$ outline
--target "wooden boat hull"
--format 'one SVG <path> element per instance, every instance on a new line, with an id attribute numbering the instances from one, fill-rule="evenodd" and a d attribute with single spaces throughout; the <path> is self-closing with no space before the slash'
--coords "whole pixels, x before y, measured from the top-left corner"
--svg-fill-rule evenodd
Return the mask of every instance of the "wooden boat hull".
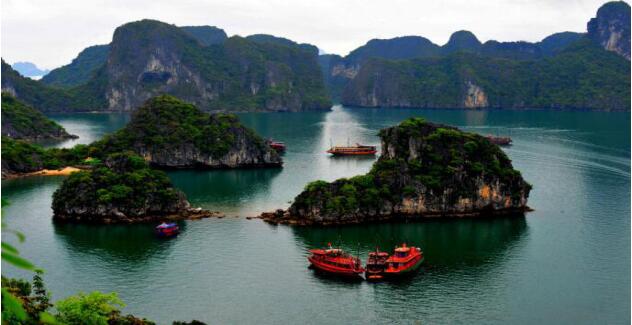
<path id="1" fill-rule="evenodd" d="M 388 269 L 384 271 L 384 276 L 387 277 L 394 277 L 410 275 L 411 274 L 418 270 L 424 260 L 424 256 L 423 255 L 419 255 L 414 258 L 418 259 L 410 266 L 404 269 L 399 269 L 394 271 L 388 270 Z"/>
<path id="2" fill-rule="evenodd" d="M 324 263 L 320 261 L 315 259 L 310 256 L 308 259 L 311 264 L 311 266 L 318 270 L 331 274 L 342 276 L 356 277 L 365 271 L 360 269 L 354 269 L 338 267 Z"/>

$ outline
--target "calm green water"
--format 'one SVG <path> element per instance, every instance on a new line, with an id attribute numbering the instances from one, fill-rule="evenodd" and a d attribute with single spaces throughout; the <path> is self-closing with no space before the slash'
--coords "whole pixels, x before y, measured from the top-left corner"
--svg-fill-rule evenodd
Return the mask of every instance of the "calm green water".
<path id="1" fill-rule="evenodd" d="M 288 143 L 284 169 L 224 171 L 178 171 L 169 173 L 175 184 L 187 193 L 192 204 L 227 212 L 230 218 L 182 222 L 183 233 L 174 240 L 163 241 L 153 238 L 150 225 L 126 226 L 59 226 L 51 223 L 51 196 L 62 178 L 31 178 L 2 182 L 2 195 L 13 203 L 5 212 L 5 223 L 26 233 L 27 241 L 20 245 L 22 253 L 48 271 L 44 276 L 55 300 L 80 291 L 117 291 L 128 305 L 125 311 L 163 322 L 197 319 L 213 324 L 266 323 L 421 323 L 630 323 L 630 113 L 587 112 L 406 110 L 352 109 L 337 107 L 332 113 L 240 114 L 242 121 L 263 135 Z M 433 121 L 452 124 L 475 132 L 513 136 L 514 145 L 506 150 L 516 166 L 534 186 L 529 203 L 536 210 L 525 217 L 484 220 L 453 220 L 323 228 L 296 228 L 268 225 L 260 221 L 231 217 L 252 215 L 286 205 L 308 182 L 366 173 L 375 159 L 334 159 L 323 153 L 331 142 L 379 144 L 376 131 L 410 116 L 424 116 Z M 386 249 L 403 240 L 422 247 L 426 254 L 425 268 L 414 278 L 396 283 L 347 282 L 320 276 L 307 269 L 306 250 L 333 242 L 364 256 L 378 242 Z M 127 123 L 127 115 L 64 115 L 53 117 L 81 139 L 61 145 L 91 141 Z M 6 265 L 2 274 L 29 276 Z"/>

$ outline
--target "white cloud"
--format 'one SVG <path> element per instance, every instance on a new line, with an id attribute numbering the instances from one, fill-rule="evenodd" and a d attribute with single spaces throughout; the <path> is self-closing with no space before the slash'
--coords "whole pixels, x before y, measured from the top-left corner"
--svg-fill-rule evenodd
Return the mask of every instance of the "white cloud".
<path id="1" fill-rule="evenodd" d="M 91 45 L 108 43 L 116 27 L 130 21 L 151 18 L 179 25 L 214 25 L 224 29 L 230 35 L 247 35 L 257 33 L 267 33 L 317 45 L 328 53 L 345 54 L 373 38 L 387 38 L 405 35 L 421 35 L 438 44 L 445 43 L 453 31 L 464 29 L 472 31 L 482 41 L 493 39 L 504 41 L 522 40 L 537 41 L 555 32 L 564 31 L 585 32 L 587 21 L 594 16 L 598 7 L 603 4 L 604 0 L 534 0 L 492 0 L 486 1 L 454 0 L 448 1 L 406 0 L 375 1 L 369 0 L 312 0 L 306 1 L 262 0 L 182 0 L 178 1 L 162 0 L 93 0 L 2 0 L 1 15 L 1 43 L 2 57 L 9 62 L 20 61 L 31 61 L 44 68 L 53 68 L 68 63 L 84 48 Z"/>

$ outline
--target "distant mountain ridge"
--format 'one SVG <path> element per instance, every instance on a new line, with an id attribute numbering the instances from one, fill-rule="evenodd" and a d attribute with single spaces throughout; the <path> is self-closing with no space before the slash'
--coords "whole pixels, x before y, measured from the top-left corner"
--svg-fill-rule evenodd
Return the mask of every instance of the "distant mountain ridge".
<path id="1" fill-rule="evenodd" d="M 45 69 L 41 69 L 37 67 L 34 63 L 28 62 L 16 62 L 11 65 L 11 66 L 22 75 L 28 77 L 41 77 L 49 73 L 49 70 Z"/>
<path id="2" fill-rule="evenodd" d="M 561 32 L 551 35 L 536 43 L 488 41 L 482 44 L 470 31 L 456 31 L 445 45 L 439 46 L 422 37 L 416 36 L 401 37 L 387 40 L 372 40 L 344 57 L 333 55 L 320 56 L 319 61 L 330 93 L 343 104 L 352 106 L 379 107 L 511 108 L 579 108 L 609 110 L 630 110 L 630 67 L 629 44 L 630 6 L 624 2 L 609 2 L 598 10 L 597 16 L 588 23 L 588 33 Z M 608 55 L 608 50 L 618 55 Z"/>
<path id="3" fill-rule="evenodd" d="M 251 39 L 235 36 L 228 38 L 223 30 L 209 26 L 195 26 L 179 27 L 152 20 L 143 20 L 123 25 L 116 29 L 111 44 L 91 47 L 83 51 L 71 64 L 52 71 L 50 76 L 37 85 L 26 83 L 13 73 L 10 78 L 3 77 L 3 88 L 42 111 L 93 110 L 130 110 L 152 97 L 163 93 L 170 94 L 191 102 L 206 110 L 241 111 L 265 110 L 270 111 L 296 111 L 329 109 L 331 104 L 325 88 L 317 61 L 317 48 L 289 41 L 280 43 L 280 38 L 262 40 L 260 36 Z M 39 95 L 44 92 L 56 93 L 87 105 L 79 107 L 42 100 Z"/>

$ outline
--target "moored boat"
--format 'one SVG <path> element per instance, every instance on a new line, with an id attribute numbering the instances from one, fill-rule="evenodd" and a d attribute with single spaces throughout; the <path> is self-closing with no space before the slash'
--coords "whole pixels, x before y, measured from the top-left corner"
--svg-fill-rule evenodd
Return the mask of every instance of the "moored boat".
<path id="1" fill-rule="evenodd" d="M 388 253 L 377 250 L 368 254 L 368 259 L 366 265 L 365 276 L 366 280 L 375 281 L 383 279 L 386 268 L 386 262 L 389 257 Z"/>
<path id="2" fill-rule="evenodd" d="M 502 137 L 490 135 L 487 135 L 486 138 L 491 142 L 497 145 L 502 146 L 506 146 L 511 145 L 512 141 L 513 140 L 509 137 Z"/>
<path id="3" fill-rule="evenodd" d="M 310 250 L 311 255 L 307 257 L 313 267 L 321 271 L 331 274 L 343 276 L 358 276 L 364 272 L 360 258 L 351 255 L 338 248 L 332 248 L 330 244 L 327 249 L 314 249 Z"/>
<path id="4" fill-rule="evenodd" d="M 419 247 L 408 247 L 405 243 L 401 246 L 395 248 L 394 254 L 389 257 L 386 261 L 386 267 L 384 271 L 384 275 L 389 277 L 396 276 L 400 276 L 410 274 L 419 268 L 424 259 L 423 253 Z"/>
<path id="5" fill-rule="evenodd" d="M 179 234 L 179 226 L 175 223 L 164 223 L 164 222 L 159 225 L 155 227 L 155 232 L 158 237 L 171 237 L 175 236 Z"/>
<path id="6" fill-rule="evenodd" d="M 269 140 L 268 143 L 270 146 L 272 148 L 278 152 L 284 152 L 286 148 L 286 145 L 282 142 L 271 140 Z"/>
<path id="7" fill-rule="evenodd" d="M 377 153 L 376 146 L 371 146 L 365 145 L 357 144 L 354 146 L 333 146 L 326 152 L 335 155 L 373 155 Z"/>

